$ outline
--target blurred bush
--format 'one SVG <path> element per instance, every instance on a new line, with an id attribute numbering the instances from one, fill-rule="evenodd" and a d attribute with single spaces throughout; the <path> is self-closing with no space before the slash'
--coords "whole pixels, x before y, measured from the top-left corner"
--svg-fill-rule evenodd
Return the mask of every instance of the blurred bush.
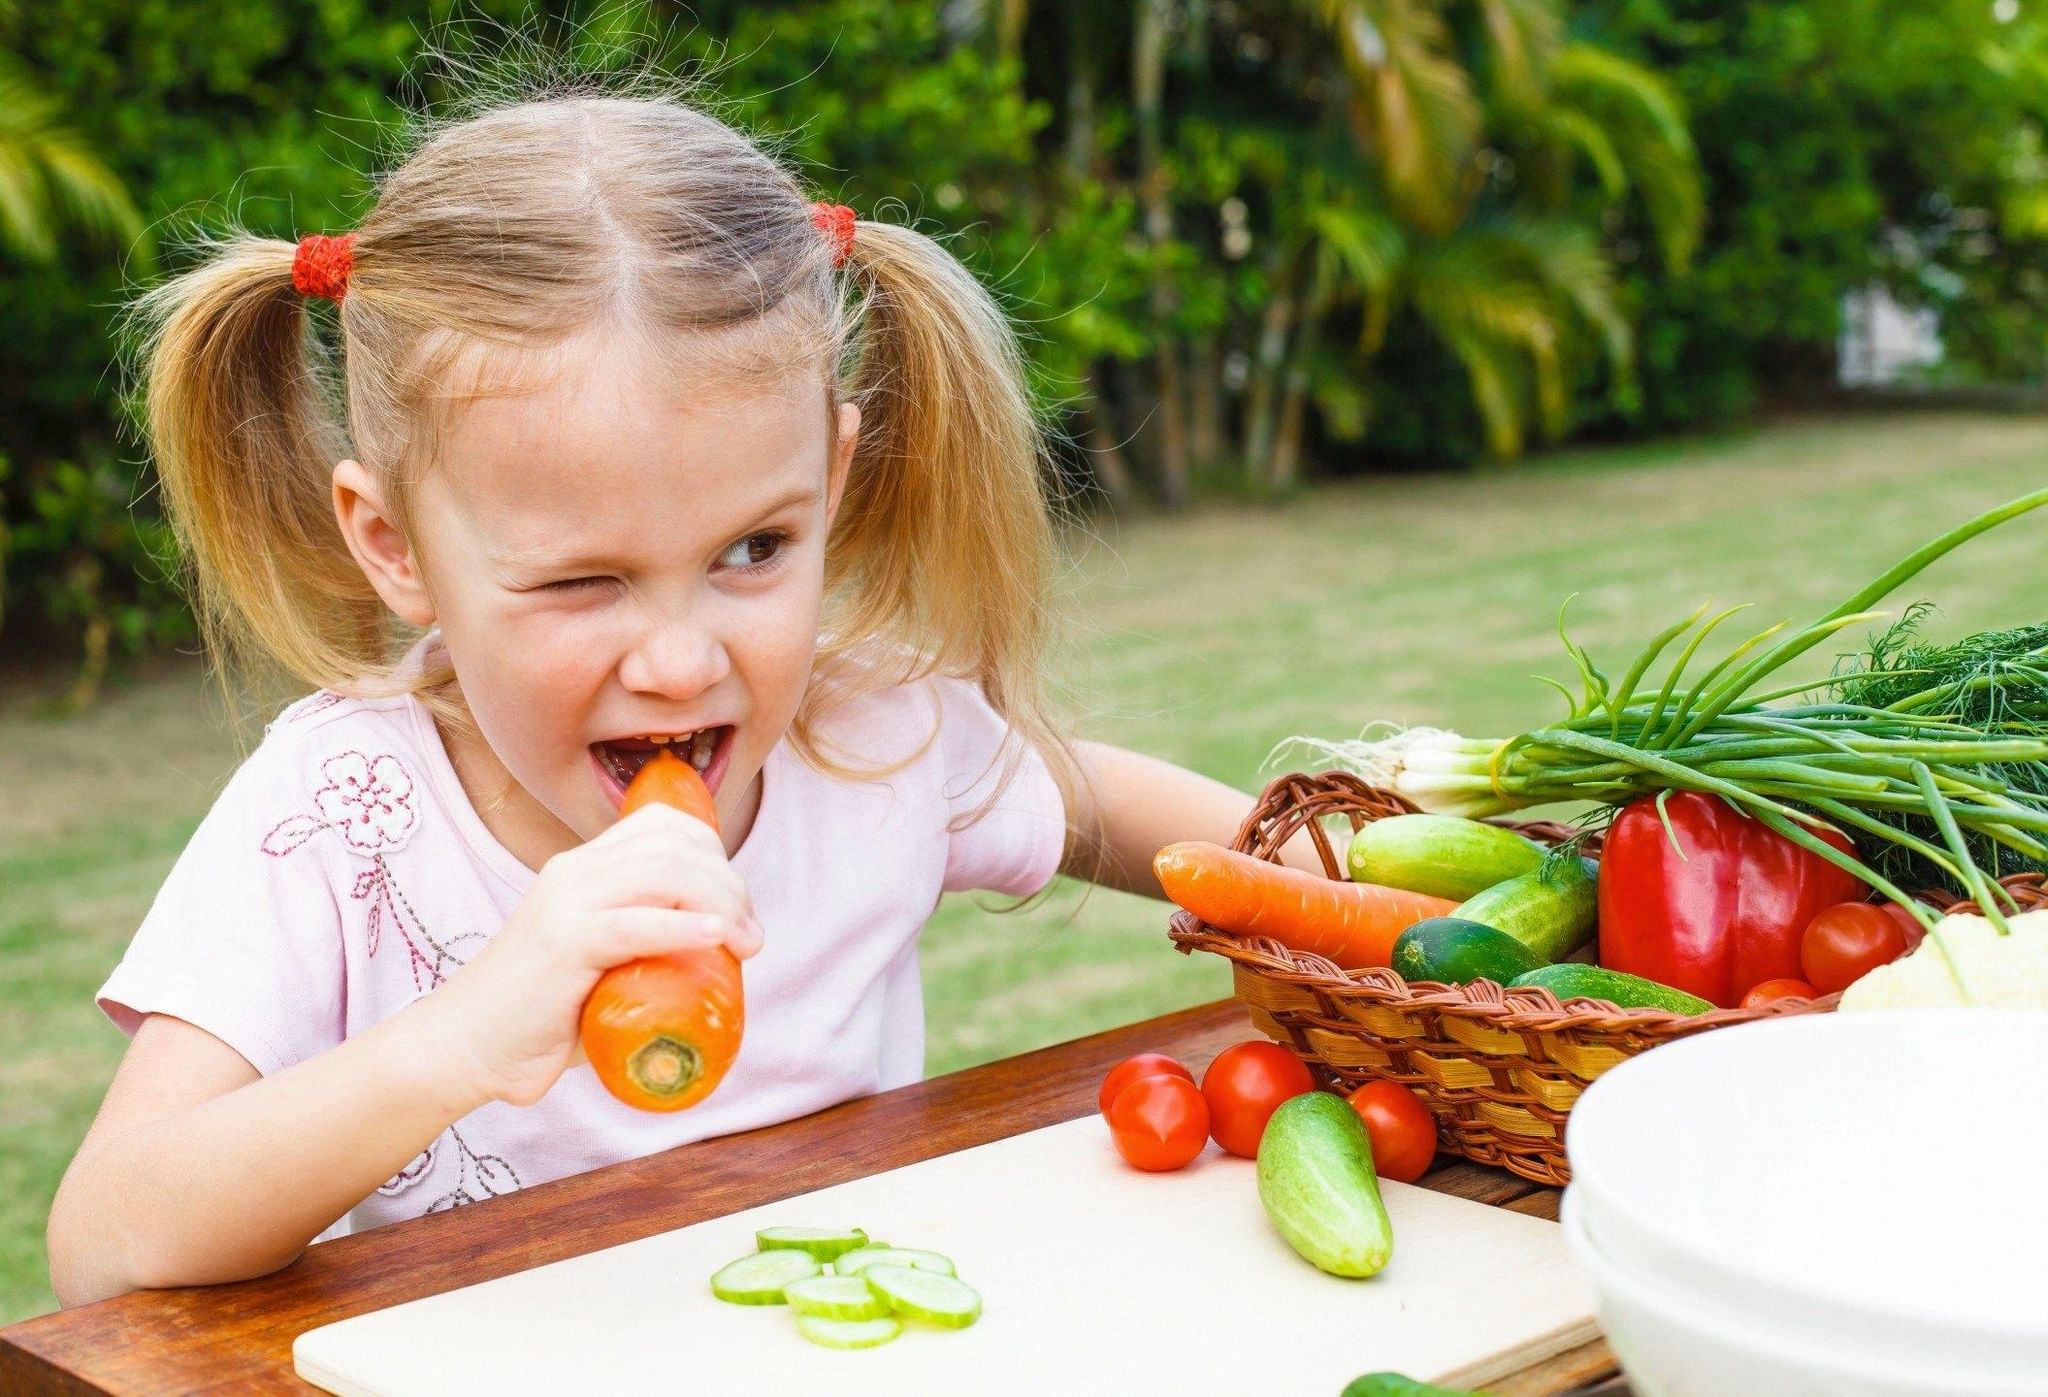
<path id="1" fill-rule="evenodd" d="M 1042 398 L 1068 443 L 1063 468 L 1113 496 L 1177 503 L 1200 487 L 1269 494 L 1318 469 L 1515 454 L 1530 437 L 1664 430 L 1745 411 L 1768 392 L 1826 381 L 1843 291 L 1875 282 L 1941 310 L 1956 373 L 2039 378 L 2048 206 L 2048 44 L 2016 0 L 1510 0 L 1012 0 L 612 3 L 548 23 L 523 0 L 82 0 L 20 8 L 0 0 L 0 172 L 41 138 L 29 199 L 0 195 L 0 601 L 5 645 L 53 640 L 83 655 L 89 682 L 106 655 L 184 635 L 140 448 L 121 430 L 113 319 L 133 283 L 185 263 L 181 234 L 231 221 L 282 237 L 351 226 L 408 110 L 446 101 L 451 77 L 501 65 L 507 32 L 527 67 L 643 65 L 706 76 L 723 113 L 783 141 L 821 194 L 940 232 L 1003 294 L 1027 330 Z M 8 229 L 14 207 L 40 210 L 42 240 Z M 423 34 L 447 53 L 422 63 Z"/>

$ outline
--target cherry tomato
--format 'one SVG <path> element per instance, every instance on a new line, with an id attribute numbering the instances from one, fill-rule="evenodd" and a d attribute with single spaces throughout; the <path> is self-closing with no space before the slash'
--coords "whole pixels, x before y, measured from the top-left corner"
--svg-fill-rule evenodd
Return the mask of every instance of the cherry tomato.
<path id="1" fill-rule="evenodd" d="M 1374 1167 L 1378 1177 L 1413 1183 L 1427 1171 L 1434 1158 L 1437 1141 L 1436 1125 L 1429 1109 L 1415 1093 L 1399 1083 L 1383 1079 L 1366 1083 L 1351 1094 L 1348 1101 L 1362 1120 L 1370 1138 Z"/>
<path id="2" fill-rule="evenodd" d="M 1124 1087 L 1143 1077 L 1162 1074 L 1176 1076 L 1192 1083 L 1195 1079 L 1189 1069 L 1175 1059 L 1165 1054 L 1148 1052 L 1136 1055 L 1115 1066 L 1104 1078 L 1098 1097 L 1099 1110 L 1106 1115 L 1115 1099 Z"/>
<path id="3" fill-rule="evenodd" d="M 1877 905 L 1900 924 L 1905 933 L 1908 953 L 1916 949 L 1927 934 L 1927 929 L 1913 912 L 1896 903 L 1884 902 Z"/>
<path id="4" fill-rule="evenodd" d="M 1226 1152 L 1254 1159 L 1268 1120 L 1279 1105 L 1297 1095 L 1314 1089 L 1314 1078 L 1298 1057 L 1277 1043 L 1263 1039 L 1244 1042 L 1226 1049 L 1215 1058 L 1203 1076 L 1200 1088 L 1209 1109 L 1211 1135 Z"/>
<path id="5" fill-rule="evenodd" d="M 1170 1075 L 1137 1077 L 1121 1090 L 1107 1112 L 1113 1143 L 1122 1157 L 1135 1168 L 1155 1172 L 1179 1169 L 1195 1159 L 1207 1144 L 1210 1114 L 1200 1089 L 1188 1078 Z"/>
<path id="6" fill-rule="evenodd" d="M 1810 999 L 1819 997 L 1819 992 L 1810 984 L 1802 980 L 1788 977 L 1772 979 L 1761 982 L 1748 991 L 1740 1001 L 1740 1008 L 1755 1008 L 1775 1000 L 1789 998 L 1799 998 Z"/>
<path id="7" fill-rule="evenodd" d="M 1898 919 L 1876 905 L 1865 903 L 1841 903 L 1823 910 L 1809 924 L 1802 937 L 1800 952 L 1801 964 L 1808 982 L 1823 994 L 1842 990 L 1871 970 L 1898 958 L 1907 951 L 1907 937 Z"/>

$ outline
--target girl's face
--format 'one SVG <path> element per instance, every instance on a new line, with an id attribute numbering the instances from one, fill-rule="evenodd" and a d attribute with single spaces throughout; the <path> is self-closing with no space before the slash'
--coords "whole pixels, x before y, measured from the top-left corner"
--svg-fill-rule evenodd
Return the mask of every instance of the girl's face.
<path id="1" fill-rule="evenodd" d="M 488 826 L 531 866 L 615 822 L 627 781 L 661 742 L 696 762 L 713 790 L 730 848 L 743 839 L 759 799 L 759 771 L 793 719 L 812 672 L 822 600 L 825 546 L 859 425 L 858 408 L 831 405 L 815 378 L 744 388 L 662 382 L 625 335 L 592 336 L 564 348 L 561 373 L 531 393 L 481 399 L 457 415 L 415 494 L 410 544 L 394 535 L 360 465 L 336 470 L 337 507 L 374 583 L 407 621 L 438 624 L 481 741 L 450 735 L 451 756 Z"/>

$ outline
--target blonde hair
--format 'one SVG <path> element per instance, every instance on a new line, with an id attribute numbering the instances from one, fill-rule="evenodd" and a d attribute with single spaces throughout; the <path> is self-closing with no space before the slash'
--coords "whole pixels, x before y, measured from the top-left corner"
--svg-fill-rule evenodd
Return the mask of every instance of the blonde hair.
<path id="1" fill-rule="evenodd" d="M 448 673 L 401 673 L 396 663 L 413 637 L 388 612 L 351 556 L 332 513 L 331 469 L 352 454 L 376 477 L 402 529 L 410 486 L 430 463 L 435 410 L 504 350 L 531 354 L 600 323 L 630 325 L 728 372 L 807 372 L 862 410 L 860 432 L 840 513 L 827 546 L 825 635 L 792 736 L 808 761 L 842 770 L 818 745 L 819 719 L 851 696 L 936 672 L 974 680 L 1019 735 L 1048 758 L 1071 800 L 1078 778 L 1070 747 L 1049 717 L 1041 673 L 1055 545 L 1050 478 L 1017 340 L 1002 308 L 947 249 L 908 226 L 861 220 L 842 269 L 794 177 L 753 141 L 675 96 L 581 93 L 513 101 L 432 133 L 386 180 L 355 234 L 352 269 L 338 310 L 341 374 L 325 354 L 293 279 L 294 244 L 243 234 L 216 243 L 206 261 L 139 300 L 147 428 L 208 648 L 225 673 L 276 666 L 303 683 L 347 693 L 445 690 Z"/>

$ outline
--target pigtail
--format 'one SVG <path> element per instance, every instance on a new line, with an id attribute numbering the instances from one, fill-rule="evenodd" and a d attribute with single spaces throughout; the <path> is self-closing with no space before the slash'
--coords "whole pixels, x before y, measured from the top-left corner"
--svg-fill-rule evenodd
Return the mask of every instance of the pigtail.
<path id="1" fill-rule="evenodd" d="M 1053 612 L 1047 601 L 1057 555 L 1051 469 L 1027 385 L 1025 359 L 1005 313 L 965 266 L 934 240 L 901 225 L 863 221 L 857 224 L 845 264 L 861 300 L 843 392 L 862 409 L 861 432 L 827 558 L 836 609 L 819 668 L 831 676 L 845 657 L 834 646 L 882 637 L 902 659 L 901 671 L 874 675 L 882 683 L 933 671 L 974 679 L 1015 731 L 1047 758 L 1073 810 L 1079 777 L 1069 744 L 1048 714 L 1043 675 Z"/>
<path id="2" fill-rule="evenodd" d="M 279 666 L 302 681 L 325 687 L 344 685 L 383 659 L 385 609 L 351 556 L 334 517 L 331 492 L 332 466 L 347 453 L 344 435 L 327 407 L 323 373 L 312 349 L 305 302 L 293 285 L 294 244 L 243 235 L 225 243 L 206 262 L 145 294 L 134 311 L 144 334 L 140 364 L 147 429 L 168 513 L 182 546 L 194 608 L 210 653 L 224 672 Z"/>

